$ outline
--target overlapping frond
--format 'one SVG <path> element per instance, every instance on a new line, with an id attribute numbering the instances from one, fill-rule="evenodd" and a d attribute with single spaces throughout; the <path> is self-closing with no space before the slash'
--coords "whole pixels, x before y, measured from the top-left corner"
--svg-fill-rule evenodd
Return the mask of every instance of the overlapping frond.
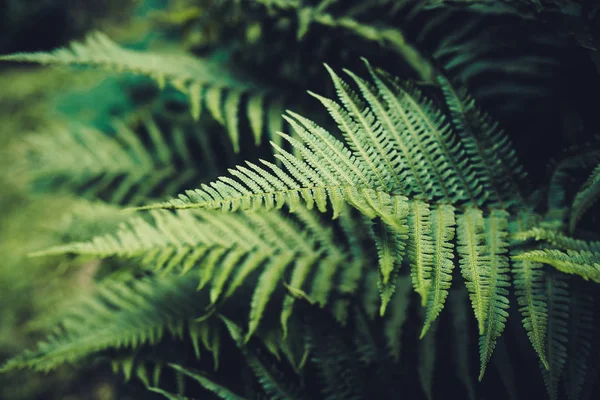
<path id="1" fill-rule="evenodd" d="M 546 274 L 541 263 L 530 260 L 520 260 L 513 257 L 518 253 L 513 247 L 511 254 L 513 282 L 523 324 L 530 341 L 540 360 L 543 366 L 547 370 L 550 368 L 546 357 L 546 335 L 548 319 L 548 301 L 545 284 L 546 280 Z M 528 227 L 528 221 L 523 218 L 517 218 L 513 229 L 522 232 L 530 232 L 533 230 L 524 231 Z M 518 237 L 527 237 L 527 233 L 523 235 L 519 233 L 511 235 L 514 240 Z"/>
<path id="2" fill-rule="evenodd" d="M 90 127 L 71 128 L 55 126 L 47 132 L 28 135 L 23 139 L 23 165 L 34 188 L 47 189 L 47 186 L 67 189 L 89 198 L 101 198 L 112 203 L 121 204 L 139 204 L 143 200 L 161 193 L 173 193 L 198 176 L 194 164 L 185 147 L 177 144 L 185 143 L 186 135 L 183 131 L 176 129 L 170 135 L 164 134 L 154 121 L 146 120 L 143 127 L 148 133 L 149 143 L 144 143 L 138 134 L 121 122 L 114 122 L 115 133 L 105 133 Z M 175 144 L 171 146 L 166 140 L 171 135 Z"/>
<path id="3" fill-rule="evenodd" d="M 566 235 L 559 231 L 537 227 L 533 227 L 533 228 L 514 233 L 512 236 L 515 240 L 521 241 L 525 241 L 529 239 L 534 239 L 537 241 L 542 241 L 550 244 L 562 250 L 589 251 L 594 252 L 600 252 L 600 242 L 577 239 Z"/>
<path id="4" fill-rule="evenodd" d="M 576 195 L 571 206 L 571 210 L 569 224 L 570 231 L 573 232 L 579 220 L 590 207 L 597 201 L 600 196 L 600 163 L 593 171 L 588 179 Z"/>
<path id="5" fill-rule="evenodd" d="M 333 116 L 348 147 L 326 131 L 309 120 L 291 112 L 285 117 L 297 135 L 297 139 L 281 134 L 297 151 L 298 157 L 275 145 L 276 155 L 283 167 L 261 160 L 263 167 L 250 163 L 229 171 L 237 180 L 226 177 L 165 203 L 141 208 L 187 209 L 192 208 L 221 209 L 226 211 L 272 209 L 288 204 L 293 212 L 302 203 L 323 212 L 331 208 L 335 219 L 346 202 L 371 219 L 376 218 L 369 230 L 378 250 L 380 276 L 378 285 L 382 301 L 380 311 L 382 315 L 393 294 L 397 274 L 406 250 L 415 288 L 427 308 L 425 332 L 442 310 L 450 285 L 454 254 L 452 240 L 456 228 L 458 240 L 458 260 L 469 291 L 482 338 L 482 369 L 490 358 L 496 339 L 502 332 L 506 318 L 508 277 L 507 250 L 507 214 L 496 209 L 486 216 L 479 206 L 486 203 L 493 180 L 510 179 L 497 187 L 497 197 L 503 196 L 512 181 L 507 175 L 519 176 L 520 169 L 505 137 L 483 127 L 488 122 L 471 103 L 455 95 L 454 104 L 462 110 L 455 118 L 470 131 L 463 136 L 472 139 L 473 148 L 468 153 L 447 123 L 443 114 L 414 87 L 407 86 L 384 73 L 376 72 L 367 64 L 373 81 L 372 85 L 350 73 L 364 99 L 328 67 L 341 103 L 314 94 Z M 505 166 L 503 177 L 483 161 L 472 170 L 467 154 Z M 449 205 L 430 206 L 433 201 L 449 202 L 465 208 L 457 211 Z M 484 144 L 499 152 L 477 153 Z M 306 272 L 298 272 L 294 279 L 300 281 Z M 393 177 L 402 176 L 402 183 Z"/>
<path id="6" fill-rule="evenodd" d="M 489 197 L 490 203 L 505 207 L 515 204 L 521 204 L 525 201 L 521 192 L 524 179 L 526 175 L 516 156 L 508 137 L 489 116 L 482 112 L 464 87 L 450 81 L 441 75 L 438 78 L 451 114 L 453 125 L 463 144 L 468 164 L 485 192 Z"/>
<path id="7" fill-rule="evenodd" d="M 203 387 L 213 393 L 220 398 L 224 400 L 244 400 L 245 398 L 234 393 L 229 389 L 222 385 L 214 381 L 210 378 L 198 371 L 190 370 L 176 364 L 171 364 L 170 367 L 188 377 L 192 379 L 198 383 Z M 158 390 L 159 393 L 164 394 L 162 390 Z"/>
<path id="8" fill-rule="evenodd" d="M 359 287 L 361 264 L 365 262 L 364 258 L 353 259 L 347 249 L 335 241 L 332 232 L 324 227 L 317 217 L 305 209 L 297 209 L 297 222 L 282 213 L 230 214 L 216 214 L 212 212 L 194 212 L 186 211 L 175 214 L 164 211 L 153 211 L 151 223 L 140 217 L 133 218 L 128 224 L 124 224 L 117 233 L 97 237 L 87 242 L 72 243 L 39 252 L 34 255 L 74 254 L 94 258 L 116 257 L 135 260 L 146 267 L 164 274 L 174 271 L 184 274 L 193 269 L 200 271 L 198 289 L 207 288 L 211 305 L 229 298 L 243 285 L 251 274 L 260 271 L 250 306 L 249 326 L 247 340 L 256 331 L 274 291 L 289 279 L 288 289 L 292 292 L 283 299 L 281 318 L 284 337 L 287 333 L 287 322 L 292 312 L 296 296 L 308 298 L 322 306 L 329 304 L 333 292 L 354 293 Z"/>
<path id="9" fill-rule="evenodd" d="M 596 252 L 567 250 L 566 252 L 554 249 L 544 249 L 542 250 L 534 250 L 513 256 L 513 259 L 520 260 L 526 260 L 550 265 L 560 271 L 565 273 L 578 275 L 585 279 L 600 283 L 600 254 Z"/>
<path id="10" fill-rule="evenodd" d="M 269 110 L 281 108 L 280 100 L 269 96 L 247 80 L 238 78 L 221 64 L 209 59 L 201 59 L 181 54 L 164 54 L 126 49 L 117 44 L 104 34 L 97 32 L 89 35 L 83 42 L 72 42 L 69 48 L 60 48 L 50 52 L 19 53 L 0 56 L 0 61 L 25 62 L 49 65 L 78 66 L 90 67 L 113 72 L 125 72 L 149 77 L 157 81 L 162 89 L 168 82 L 189 97 L 191 114 L 195 119 L 199 119 L 202 109 L 206 108 L 215 120 L 227 129 L 235 151 L 239 151 L 239 137 L 240 131 L 239 122 L 240 108 L 244 107 L 256 142 L 259 143 L 268 125 L 278 125 L 279 115 L 274 116 Z"/>
<path id="11" fill-rule="evenodd" d="M 483 378 L 486 366 L 492 356 L 497 340 L 504 330 L 508 316 L 509 301 L 507 296 L 510 285 L 508 251 L 507 212 L 494 210 L 485 222 L 486 240 L 487 244 L 490 269 L 490 282 L 487 295 L 489 299 L 487 305 L 488 309 L 483 332 L 480 337 L 479 341 L 481 365 L 479 380 Z"/>
<path id="12" fill-rule="evenodd" d="M 63 319 L 60 329 L 38 345 L 37 350 L 26 352 L 6 363 L 1 369 L 6 370 L 21 368 L 29 368 L 40 371 L 49 371 L 62 364 L 77 361 L 91 354 L 112 348 L 132 348 L 145 344 L 157 344 L 167 332 L 176 337 L 183 337 L 186 333 L 196 344 L 196 348 L 199 353 L 198 337 L 210 332 L 200 332 L 210 328 L 210 322 L 194 322 L 194 318 L 200 316 L 207 303 L 203 293 L 196 292 L 196 281 L 187 277 L 173 277 L 162 279 L 150 277 L 127 283 L 111 282 L 99 285 L 94 294 L 73 307 Z"/>

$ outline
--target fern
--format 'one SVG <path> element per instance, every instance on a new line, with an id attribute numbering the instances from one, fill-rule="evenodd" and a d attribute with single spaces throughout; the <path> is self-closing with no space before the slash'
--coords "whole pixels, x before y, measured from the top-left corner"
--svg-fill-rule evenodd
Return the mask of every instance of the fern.
<path id="1" fill-rule="evenodd" d="M 567 250 L 566 253 L 559 250 L 551 249 L 535 250 L 518 255 L 513 257 L 518 260 L 526 260 L 548 264 L 565 273 L 578 275 L 585 279 L 600 283 L 600 254 L 587 251 L 579 251 Z"/>
<path id="2" fill-rule="evenodd" d="M 144 343 L 155 344 L 159 342 L 167 331 L 174 336 L 183 337 L 185 331 L 192 338 L 197 337 L 196 329 L 207 329 L 204 323 L 197 324 L 192 320 L 202 312 L 200 300 L 204 294 L 195 292 L 195 281 L 187 277 L 183 278 L 174 278 L 157 280 L 152 278 L 137 280 L 132 283 L 111 282 L 98 287 L 97 293 L 72 309 L 62 322 L 63 331 L 59 331 L 38 345 L 37 351 L 31 351 L 11 360 L 2 367 L 4 371 L 19 368 L 30 368 L 40 371 L 49 371 L 64 363 L 77 361 L 91 354 L 111 348 L 135 348 Z"/>
<path id="3" fill-rule="evenodd" d="M 265 127 L 263 121 L 267 121 L 270 126 L 277 126 L 279 119 L 278 114 L 264 113 L 264 106 L 267 102 L 267 94 L 246 81 L 226 72 L 223 66 L 211 60 L 202 60 L 185 55 L 177 54 L 169 55 L 131 50 L 120 47 L 104 34 L 97 32 L 89 35 L 82 43 L 72 42 L 70 48 L 61 48 L 52 52 L 22 53 L 0 56 L 0 61 L 23 62 L 54 65 L 90 67 L 113 72 L 126 72 L 149 77 L 157 81 L 161 89 L 169 83 L 189 97 L 191 114 L 198 121 L 203 107 L 208 109 L 213 118 L 227 129 L 235 152 L 240 151 L 239 138 L 240 133 L 238 117 L 243 97 L 249 97 L 246 107 L 246 111 L 255 141 L 260 144 Z M 279 99 L 269 100 L 269 107 L 280 108 Z"/>
<path id="4" fill-rule="evenodd" d="M 205 388 L 213 393 L 220 398 L 226 400 L 242 400 L 245 398 L 235 394 L 225 387 L 214 382 L 209 378 L 196 371 L 192 371 L 185 368 L 179 365 L 171 364 L 170 367 L 179 372 L 191 378 L 196 381 Z"/>
<path id="5" fill-rule="evenodd" d="M 66 253 L 95 258 L 119 257 L 134 260 L 164 275 L 176 270 L 184 274 L 193 269 L 200 270 L 199 288 L 209 287 L 210 303 L 214 305 L 231 297 L 253 271 L 262 271 L 252 298 L 247 341 L 256 330 L 273 292 L 285 278 L 285 272 L 291 270 L 290 288 L 303 294 L 303 288 L 310 287 L 309 296 L 323 306 L 329 303 L 332 293 L 339 291 L 351 293 L 358 289 L 359 274 L 355 270 L 365 260 L 350 258 L 349 254 L 333 241 L 331 232 L 327 232 L 318 220 L 307 211 L 297 210 L 298 219 L 306 224 L 301 228 L 292 221 L 276 214 L 248 214 L 216 215 L 210 212 L 172 214 L 158 211 L 152 213 L 154 222 L 150 223 L 139 217 L 122 226 L 118 234 L 99 236 L 88 242 L 81 242 L 53 248 L 33 254 L 37 256 L 57 255 Z M 281 314 L 281 323 L 285 333 L 295 300 L 291 294 L 284 298 Z M 316 238 L 331 245 L 322 251 Z M 288 239 L 288 243 L 282 243 L 279 239 L 282 235 Z M 308 276 L 314 269 L 317 273 L 308 281 Z M 342 265 L 349 261 L 351 266 L 343 269 Z"/>
<path id="6" fill-rule="evenodd" d="M 185 209 L 190 208 L 216 208 L 228 211 L 278 208 L 288 203 L 293 211 L 303 200 L 309 209 L 316 206 L 322 212 L 331 206 L 334 219 L 339 215 L 344 203 L 348 202 L 369 218 L 379 217 L 383 225 L 376 225 L 372 235 L 378 248 L 380 273 L 379 286 L 382 299 L 381 312 L 383 313 L 394 289 L 392 280 L 403 257 L 404 241 L 408 238 L 408 258 L 411 265 L 414 285 L 426 305 L 434 260 L 453 258 L 448 251 L 452 227 L 448 226 L 436 235 L 434 254 L 430 205 L 405 196 L 423 197 L 429 201 L 441 200 L 467 206 L 456 218 L 458 242 L 457 252 L 482 337 L 482 370 L 492 354 L 495 339 L 502 333 L 507 314 L 506 288 L 510 283 L 507 273 L 507 215 L 495 210 L 487 218 L 477 205 L 486 198 L 479 199 L 469 183 L 476 175 L 459 157 L 463 152 L 440 112 L 414 88 L 402 89 L 402 84 L 370 69 L 378 93 L 368 89 L 367 83 L 355 78 L 371 108 L 367 107 L 345 82 L 329 69 L 342 104 L 314 94 L 333 116 L 348 144 L 349 149 L 318 125 L 290 111 L 287 118 L 299 139 L 282 135 L 301 154 L 299 159 L 276 145 L 276 156 L 282 163 L 286 171 L 266 161 L 260 161 L 273 172 L 253 164 L 230 171 L 240 182 L 225 178 L 168 202 L 143 208 Z M 410 170 L 402 170 L 404 163 L 395 161 L 402 153 L 405 147 L 405 158 L 416 160 L 431 173 L 421 181 L 427 183 L 425 192 L 416 194 L 404 191 L 391 177 L 401 175 L 408 179 Z M 443 273 L 447 281 L 449 272 L 436 271 L 436 302 L 426 323 L 431 324 L 442 308 L 443 289 L 440 280 Z M 387 118 L 399 136 L 386 137 L 380 127 Z M 452 222 L 453 208 L 446 208 L 444 218 Z M 491 179 L 482 163 L 479 176 Z M 499 157 L 510 152 L 503 143 Z M 507 171 L 515 168 L 515 160 L 506 164 Z M 497 136 L 493 134 L 485 139 L 492 142 Z M 481 119 L 478 113 L 469 118 Z"/>
<path id="7" fill-rule="evenodd" d="M 569 224 L 570 232 L 573 232 L 577 223 L 582 216 L 597 200 L 600 195 L 600 164 L 593 171 L 589 178 L 576 195 L 572 205 Z"/>
<path id="8" fill-rule="evenodd" d="M 163 133 L 154 121 L 148 119 L 142 126 L 148 133 L 150 145 L 144 144 L 137 134 L 120 121 L 114 123 L 115 133 L 111 134 L 85 127 L 70 129 L 66 127 L 53 127 L 46 133 L 32 134 L 23 139 L 22 145 L 17 148 L 22 153 L 23 161 L 22 169 L 26 171 L 33 187 L 47 190 L 52 187 L 65 188 L 89 198 L 102 198 L 112 203 L 133 205 L 141 203 L 143 199 L 155 196 L 159 193 L 172 193 L 199 177 L 185 144 L 186 135 L 182 130 L 176 129 L 171 134 L 175 143 L 173 151 L 167 141 L 167 134 Z"/>

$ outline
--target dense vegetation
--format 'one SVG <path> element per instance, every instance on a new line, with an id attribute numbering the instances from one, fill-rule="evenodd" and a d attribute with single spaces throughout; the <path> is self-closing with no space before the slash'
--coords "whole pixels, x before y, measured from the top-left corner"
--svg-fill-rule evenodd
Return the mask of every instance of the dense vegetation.
<path id="1" fill-rule="evenodd" d="M 598 398 L 600 320 L 594 314 L 600 300 L 600 235 L 596 227 L 600 189 L 600 154 L 597 92 L 600 88 L 600 6 L 595 1 L 555 0 L 253 0 L 149 0 L 84 7 L 75 2 L 40 1 L 28 11 L 9 1 L 2 48 L 0 79 L 3 84 L 0 165 L 1 254 L 0 397 L 9 399 L 56 398 L 282 399 L 451 398 L 488 399 L 524 398 L 589 399 Z M 35 24 L 39 40 L 19 39 L 23 25 L 37 14 L 63 25 L 54 37 L 42 37 L 46 24 Z"/>

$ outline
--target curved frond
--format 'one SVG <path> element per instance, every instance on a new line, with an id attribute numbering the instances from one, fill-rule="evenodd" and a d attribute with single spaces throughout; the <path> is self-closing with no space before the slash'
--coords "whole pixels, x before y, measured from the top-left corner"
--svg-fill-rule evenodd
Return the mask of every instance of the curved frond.
<path id="1" fill-rule="evenodd" d="M 573 201 L 569 221 L 569 225 L 570 233 L 574 231 L 577 223 L 586 211 L 597 201 L 600 196 L 600 163 L 593 171 L 588 179 L 578 192 Z"/>
<path id="2" fill-rule="evenodd" d="M 243 96 L 250 99 L 244 106 L 249 119 L 253 122 L 251 126 L 255 141 L 259 142 L 263 134 L 263 125 L 257 121 L 266 117 L 265 109 L 279 108 L 279 99 L 271 99 L 268 104 L 264 101 L 266 94 L 246 79 L 241 79 L 230 72 L 226 66 L 209 59 L 201 59 L 182 54 L 164 54 L 127 49 L 120 46 L 103 33 L 97 32 L 91 34 L 82 42 L 72 42 L 69 48 L 60 48 L 50 52 L 19 53 L 0 56 L 0 61 L 37 63 L 47 65 L 80 66 L 121 73 L 125 72 L 149 77 L 157 81 L 160 88 L 164 88 L 167 83 L 171 84 L 189 97 L 190 107 L 193 118 L 199 120 L 202 108 L 206 107 L 216 121 L 227 129 L 235 152 L 239 151 L 239 133 L 238 120 Z M 257 104 L 267 104 L 265 108 L 257 108 Z"/>
<path id="3" fill-rule="evenodd" d="M 590 280 L 600 284 L 600 254 L 588 251 L 579 251 L 567 250 L 566 253 L 559 250 L 551 249 L 545 249 L 543 250 L 534 250 L 513 256 L 512 258 L 518 260 L 526 260 L 550 265 L 563 273 L 579 275 L 586 280 Z"/>
<path id="4" fill-rule="evenodd" d="M 209 391 L 213 393 L 220 398 L 224 400 L 245 400 L 245 398 L 238 395 L 234 393 L 230 390 L 223 386 L 215 382 L 208 377 L 202 374 L 201 372 L 187 369 L 179 365 L 174 364 L 170 364 L 170 367 L 176 371 L 192 379 L 198 383 L 203 387 Z"/>

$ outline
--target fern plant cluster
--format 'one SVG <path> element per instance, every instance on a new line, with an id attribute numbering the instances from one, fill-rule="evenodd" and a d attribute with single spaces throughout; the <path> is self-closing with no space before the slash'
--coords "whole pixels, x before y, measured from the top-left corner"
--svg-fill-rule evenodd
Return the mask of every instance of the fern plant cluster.
<path id="1" fill-rule="evenodd" d="M 600 279 L 600 242 L 594 225 L 600 182 L 600 152 L 594 140 L 585 141 L 587 113 L 565 107 L 564 130 L 570 137 L 570 152 L 533 156 L 526 148 L 532 141 L 541 152 L 543 139 L 520 116 L 544 126 L 536 112 L 547 114 L 568 89 L 555 84 L 555 78 L 572 66 L 564 59 L 573 54 L 594 70 L 594 3 L 527 1 L 366 1 L 359 4 L 325 0 L 185 1 L 151 13 L 149 29 L 160 31 L 163 50 L 138 50 L 97 32 L 56 50 L 3 55 L 0 61 L 92 69 L 155 81 L 162 104 L 175 103 L 186 111 L 148 107 L 145 101 L 99 127 L 73 120 L 49 121 L 42 131 L 24 135 L 11 147 L 18 156 L 10 169 L 29 193 L 46 198 L 72 195 L 79 203 L 63 226 L 53 227 L 62 243 L 28 253 L 31 260 L 49 260 L 62 272 L 94 267 L 89 289 L 31 322 L 47 336 L 38 345 L 7 360 L 0 371 L 14 375 L 25 369 L 47 373 L 70 365 L 110 364 L 140 398 L 306 399 L 427 398 L 510 398 L 591 399 L 598 395 L 598 321 L 595 317 Z M 576 34 L 558 27 L 554 17 L 583 24 Z M 543 179 L 538 164 L 554 157 L 553 169 Z M 522 35 L 523 47 L 506 45 L 510 35 Z"/>

